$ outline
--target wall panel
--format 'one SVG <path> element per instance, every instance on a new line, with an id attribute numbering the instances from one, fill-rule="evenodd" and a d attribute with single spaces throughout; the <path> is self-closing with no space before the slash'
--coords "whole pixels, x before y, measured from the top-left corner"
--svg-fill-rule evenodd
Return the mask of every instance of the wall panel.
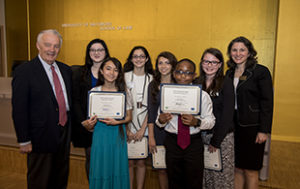
<path id="1" fill-rule="evenodd" d="M 300 2 L 296 0 L 287 0 L 283 1 L 280 1 L 279 17 L 278 22 L 278 30 L 276 51 L 275 78 L 274 82 L 275 94 L 275 103 L 273 135 L 274 139 L 300 142 L 300 118 L 299 114 L 300 110 L 300 91 L 299 86 L 300 80 L 299 76 L 300 70 L 300 66 L 299 62 L 300 58 L 299 48 L 300 38 L 300 24 L 299 20 L 300 14 L 299 10 Z"/>
<path id="2" fill-rule="evenodd" d="M 66 0 L 62 1 L 56 0 L 51 1 L 43 0 L 30 0 L 31 44 L 34 44 L 37 33 L 42 29 L 49 28 L 56 28 L 64 36 L 64 43 L 59 59 L 71 65 L 76 64 L 83 64 L 85 47 L 90 40 L 97 37 L 104 39 L 107 43 L 112 55 L 117 57 L 124 63 L 132 47 L 136 45 L 144 45 L 148 49 L 153 60 L 161 51 L 168 50 L 172 52 L 180 59 L 186 57 L 190 58 L 198 63 L 201 55 L 204 50 L 209 47 L 216 47 L 221 49 L 225 54 L 228 43 L 235 37 L 243 35 L 252 40 L 259 53 L 259 59 L 261 63 L 266 65 L 273 70 L 275 37 L 278 2 L 277 0 L 262 0 L 246 1 L 232 0 L 228 1 L 218 0 L 189 0 L 185 1 L 177 0 L 170 1 L 166 0 L 129 0 L 125 1 L 121 0 L 89 0 L 85 1 L 73 0 Z M 36 55 L 35 45 L 32 45 L 32 56 Z"/>
<path id="3" fill-rule="evenodd" d="M 6 0 L 5 3 L 5 16 L 6 30 L 6 34 L 7 62 L 8 76 L 11 76 L 11 69 L 14 61 L 17 60 L 27 60 L 28 56 L 28 50 L 27 27 L 27 23 L 26 0 Z"/>

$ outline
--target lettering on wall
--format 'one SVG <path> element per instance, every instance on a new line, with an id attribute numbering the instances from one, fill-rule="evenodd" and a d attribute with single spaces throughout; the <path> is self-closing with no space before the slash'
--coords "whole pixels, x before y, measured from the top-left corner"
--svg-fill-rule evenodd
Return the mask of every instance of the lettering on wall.
<path id="1" fill-rule="evenodd" d="M 114 25 L 110 22 L 99 22 L 95 23 L 68 23 L 62 24 L 63 29 L 64 28 L 68 28 L 85 27 L 100 27 L 98 28 L 102 31 L 119 31 L 123 30 L 128 31 L 133 29 L 134 28 L 130 25 Z"/>

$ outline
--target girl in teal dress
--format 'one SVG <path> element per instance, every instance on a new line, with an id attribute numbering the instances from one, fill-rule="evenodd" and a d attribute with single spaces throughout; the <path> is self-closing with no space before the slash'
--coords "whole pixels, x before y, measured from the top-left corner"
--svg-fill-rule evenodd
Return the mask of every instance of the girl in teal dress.
<path id="1" fill-rule="evenodd" d="M 112 118 L 107 118 L 99 120 L 94 116 L 89 119 L 82 122 L 82 124 L 85 128 L 93 133 L 93 137 L 91 151 L 89 185 L 90 189 L 130 189 L 129 177 L 128 160 L 126 137 L 127 139 L 125 123 L 131 122 L 132 116 L 132 99 L 128 93 L 126 92 L 126 116 L 124 120 L 116 120 Z M 92 89 L 92 91 L 99 91 L 122 92 L 126 91 L 126 87 L 124 80 L 121 63 L 115 58 L 109 58 L 103 62 L 100 68 L 97 86 Z"/>

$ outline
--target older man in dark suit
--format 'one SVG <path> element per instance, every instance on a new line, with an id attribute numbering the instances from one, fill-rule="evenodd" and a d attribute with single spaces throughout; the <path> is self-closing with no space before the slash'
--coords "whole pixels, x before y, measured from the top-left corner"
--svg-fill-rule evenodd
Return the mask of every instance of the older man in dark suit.
<path id="1" fill-rule="evenodd" d="M 44 188 L 59 189 L 66 188 L 68 179 L 69 167 L 70 137 L 70 113 L 69 113 L 71 102 L 71 71 L 70 67 L 56 60 L 62 44 L 62 39 L 60 34 L 55 30 L 44 30 L 38 34 L 36 46 L 40 54 L 29 62 L 20 66 L 15 70 L 12 85 L 12 93 L 13 119 L 17 137 L 20 147 L 20 153 L 28 153 L 27 160 L 28 171 L 27 176 L 28 188 Z"/>

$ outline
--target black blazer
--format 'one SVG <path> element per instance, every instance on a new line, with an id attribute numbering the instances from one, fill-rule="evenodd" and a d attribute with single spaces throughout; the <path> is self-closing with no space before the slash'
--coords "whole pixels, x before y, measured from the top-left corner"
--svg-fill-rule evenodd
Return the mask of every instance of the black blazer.
<path id="1" fill-rule="evenodd" d="M 87 97 L 88 91 L 92 88 L 91 83 L 91 72 L 89 68 L 85 73 L 85 67 L 76 65 L 77 66 L 72 66 L 72 70 L 73 74 L 72 76 L 73 84 L 72 90 L 73 89 L 73 104 L 72 127 L 72 141 L 74 146 L 77 147 L 90 147 L 92 142 L 92 132 L 87 131 L 82 125 L 81 122 L 87 119 Z"/>
<path id="2" fill-rule="evenodd" d="M 60 137 L 61 129 L 58 124 L 59 118 L 58 104 L 50 82 L 41 62 L 37 56 L 34 59 L 27 63 L 20 65 L 14 72 L 14 76 L 12 82 L 12 107 L 13 109 L 12 114 L 17 137 L 19 143 L 31 141 L 32 145 L 32 152 L 46 152 L 51 153 L 57 151 L 60 143 L 59 139 Z M 60 62 L 56 61 L 62 75 L 66 87 L 69 105 L 71 107 L 71 71 L 70 67 Z M 70 135 L 70 127 L 66 126 Z M 70 120 L 68 116 L 68 121 Z"/>
<path id="3" fill-rule="evenodd" d="M 213 137 L 209 143 L 215 147 L 220 148 L 222 142 L 228 133 L 233 132 L 234 128 L 234 89 L 233 84 L 231 79 L 225 76 L 222 87 L 218 94 L 218 96 L 211 96 L 211 97 L 213 104 L 213 111 L 215 118 L 216 116 L 216 121 L 215 125 L 212 129 L 213 133 Z"/>
<path id="4" fill-rule="evenodd" d="M 237 120 L 240 126 L 244 127 L 253 126 L 258 126 L 259 128 L 258 132 L 271 133 L 272 120 L 273 114 L 273 91 L 272 80 L 271 75 L 267 67 L 257 64 L 245 69 L 244 73 L 240 78 L 236 91 L 237 109 Z M 234 75 L 234 68 L 227 71 L 226 75 L 233 79 Z"/>

